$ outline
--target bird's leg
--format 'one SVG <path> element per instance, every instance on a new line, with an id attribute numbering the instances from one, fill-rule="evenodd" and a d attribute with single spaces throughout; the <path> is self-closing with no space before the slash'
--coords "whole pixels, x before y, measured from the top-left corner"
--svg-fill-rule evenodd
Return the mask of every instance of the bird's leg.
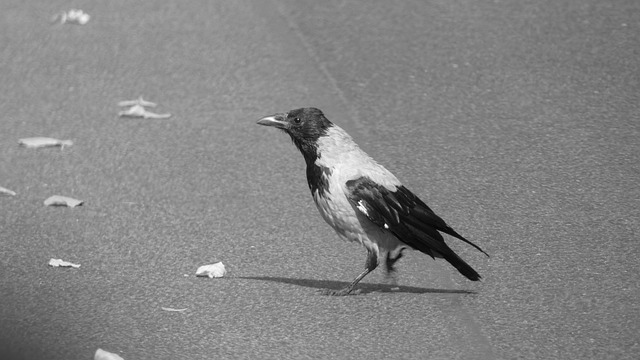
<path id="1" fill-rule="evenodd" d="M 374 251 L 369 250 L 368 253 L 365 265 L 365 270 L 361 273 L 345 288 L 339 290 L 327 289 L 322 290 L 321 293 L 324 295 L 339 296 L 343 296 L 348 295 L 353 289 L 363 278 L 377 267 L 378 263 L 378 257 Z"/>
<path id="2" fill-rule="evenodd" d="M 395 274 L 396 270 L 394 266 L 397 261 L 403 256 L 402 250 L 400 250 L 396 256 L 392 258 L 392 254 L 391 251 L 387 253 L 386 262 L 385 261 L 386 269 L 386 274 L 387 282 L 392 285 L 397 286 L 397 280 Z"/>
<path id="3" fill-rule="evenodd" d="M 395 270 L 394 266 L 395 264 L 403 255 L 402 251 L 400 251 L 396 256 L 395 258 L 392 258 L 391 252 L 387 253 L 386 264 L 386 269 L 388 273 L 393 273 Z"/>

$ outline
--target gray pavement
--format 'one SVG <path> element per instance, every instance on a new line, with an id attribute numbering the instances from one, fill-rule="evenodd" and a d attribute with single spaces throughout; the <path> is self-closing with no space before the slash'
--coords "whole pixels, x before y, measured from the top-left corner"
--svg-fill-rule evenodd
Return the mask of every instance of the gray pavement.
<path id="1" fill-rule="evenodd" d="M 71 6 L 61 1 L 5 2 L 0 27 L 0 110 L 0 185 L 18 192 L 16 197 L 0 196 L 0 359 L 89 359 L 98 347 L 131 359 L 275 358 L 530 359 L 635 359 L 640 351 L 639 258 L 640 173 L 639 48 L 640 6 L 636 1 L 408 1 L 403 3 L 275 0 L 271 1 L 199 2 L 108 1 L 73 4 L 93 16 L 87 26 L 49 25 L 49 16 Z M 303 159 L 284 134 L 254 124 L 260 116 L 304 106 L 319 107 L 453 226 L 492 255 L 490 259 L 454 239 L 449 242 L 485 279 L 479 283 L 468 282 L 446 263 L 412 252 L 399 263 L 400 291 L 391 291 L 377 272 L 364 279 L 362 295 L 336 298 L 317 295 L 316 289 L 343 286 L 364 266 L 364 249 L 340 241 L 317 213 L 305 184 Z M 142 95 L 175 116 L 167 120 L 118 119 L 116 102 Z M 36 150 L 17 147 L 17 139 L 30 136 L 51 136 L 75 141 L 73 148 Z M 224 279 L 195 278 L 196 267 L 221 259 L 230 271 Z M 54 193 L 86 200 L 84 206 L 75 209 L 45 207 L 41 202 Z M 52 256 L 81 264 L 80 269 L 54 269 L 45 265 Z M 162 311 L 161 307 L 188 308 L 182 313 Z"/>

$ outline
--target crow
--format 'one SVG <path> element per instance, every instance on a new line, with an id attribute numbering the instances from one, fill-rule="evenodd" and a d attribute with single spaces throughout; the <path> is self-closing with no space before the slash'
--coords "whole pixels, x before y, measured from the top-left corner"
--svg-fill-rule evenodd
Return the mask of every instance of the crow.
<path id="1" fill-rule="evenodd" d="M 393 273 L 395 263 L 400 259 L 407 248 L 418 250 L 434 258 L 443 258 L 456 268 L 461 274 L 475 282 L 482 277 L 446 244 L 440 232 L 448 234 L 469 244 L 488 256 L 485 251 L 456 232 L 428 206 L 408 189 L 389 171 L 374 160 L 362 150 L 344 130 L 327 119 L 321 110 L 314 108 L 302 108 L 261 118 L 256 124 L 279 128 L 288 134 L 305 159 L 307 181 L 317 208 L 324 219 L 337 233 L 341 238 L 362 244 L 368 252 L 365 268 L 346 288 L 338 290 L 327 289 L 322 292 L 327 295 L 348 295 L 361 280 L 378 266 L 380 262 L 384 262 L 388 275 Z"/>

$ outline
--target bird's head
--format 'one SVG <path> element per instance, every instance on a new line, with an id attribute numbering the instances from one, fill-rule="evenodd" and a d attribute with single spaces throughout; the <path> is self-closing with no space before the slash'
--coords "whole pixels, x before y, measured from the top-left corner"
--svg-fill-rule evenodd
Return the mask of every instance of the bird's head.
<path id="1" fill-rule="evenodd" d="M 300 108 L 284 113 L 280 113 L 268 116 L 261 119 L 256 123 L 260 125 L 272 126 L 280 129 L 287 133 L 304 156 L 307 161 L 314 160 L 317 155 L 317 141 L 321 136 L 326 135 L 329 128 L 333 125 L 324 115 L 321 110 L 314 108 Z"/>

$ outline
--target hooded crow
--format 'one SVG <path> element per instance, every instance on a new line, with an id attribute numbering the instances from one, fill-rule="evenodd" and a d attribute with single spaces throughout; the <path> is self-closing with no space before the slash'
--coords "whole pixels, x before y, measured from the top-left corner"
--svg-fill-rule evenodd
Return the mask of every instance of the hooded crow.
<path id="1" fill-rule="evenodd" d="M 362 244 L 368 253 L 364 270 L 344 289 L 323 291 L 328 295 L 348 295 L 356 284 L 383 262 L 389 275 L 393 272 L 395 263 L 401 258 L 403 249 L 409 248 L 418 250 L 434 258 L 443 258 L 456 268 L 461 274 L 475 282 L 482 277 L 455 253 L 445 242 L 440 232 L 448 234 L 469 244 L 488 256 L 482 249 L 456 232 L 428 206 L 409 190 L 389 171 L 366 154 L 345 131 L 327 119 L 320 109 L 312 108 L 302 108 L 265 117 L 259 120 L 257 124 L 279 128 L 288 134 L 305 159 L 307 180 L 315 203 L 324 220 L 344 239 Z"/>

